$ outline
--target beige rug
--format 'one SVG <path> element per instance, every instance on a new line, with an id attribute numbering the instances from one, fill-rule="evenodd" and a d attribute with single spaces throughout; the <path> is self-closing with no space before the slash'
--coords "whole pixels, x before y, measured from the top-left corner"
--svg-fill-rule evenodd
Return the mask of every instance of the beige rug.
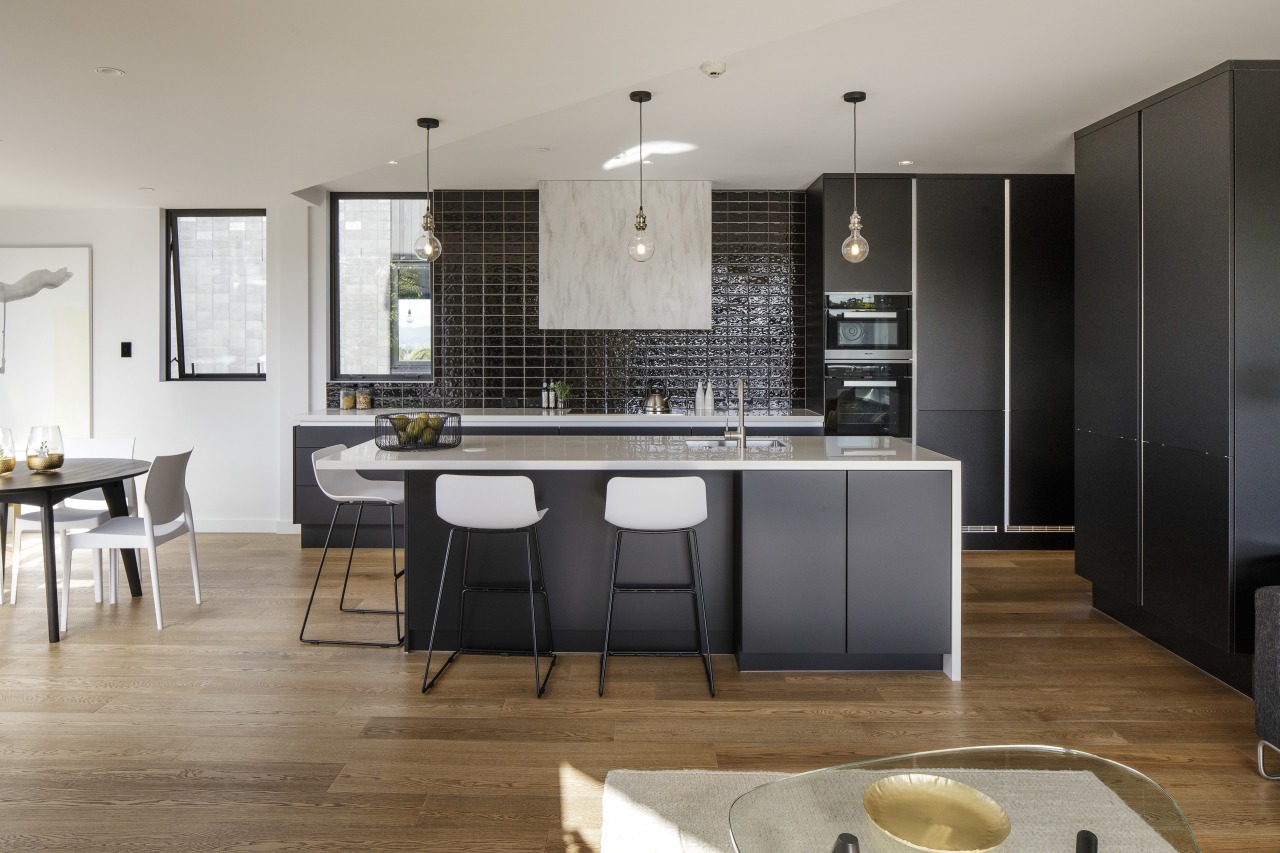
<path id="1" fill-rule="evenodd" d="M 790 774 L 713 771 L 642 771 L 614 770 L 607 775 L 604 792 L 601 853 L 738 853 L 729 834 L 728 811 L 735 798 L 758 786 Z M 1102 853 L 1174 853 L 1174 849 L 1091 773 L 1080 771 L 1035 771 L 949 770 L 944 773 L 986 793 L 1007 809 L 1013 827 L 1009 838 L 998 848 L 1001 853 L 1073 853 L 1076 831 L 1087 828 L 1097 834 Z M 909 848 L 891 839 L 868 821 L 860 806 L 862 791 L 875 780 L 901 771 L 848 770 L 826 774 L 818 785 L 792 787 L 778 810 L 746 826 L 761 843 L 740 853 L 828 853 L 840 832 L 852 832 L 860 839 L 862 853 L 901 853 Z M 785 825 L 777 819 L 779 813 L 786 815 Z"/>

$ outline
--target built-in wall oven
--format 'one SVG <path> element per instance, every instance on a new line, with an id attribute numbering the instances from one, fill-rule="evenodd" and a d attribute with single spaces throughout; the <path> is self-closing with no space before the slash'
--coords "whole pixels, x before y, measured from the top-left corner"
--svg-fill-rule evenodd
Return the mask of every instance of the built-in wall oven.
<path id="1" fill-rule="evenodd" d="M 912 422 L 911 361 L 885 361 L 881 362 L 828 362 L 825 367 L 825 433 L 839 435 L 884 435 L 906 438 L 911 436 Z"/>
<path id="2" fill-rule="evenodd" d="M 826 336 L 825 361 L 855 361 L 873 359 L 911 360 L 912 356 L 911 329 L 911 295 L 899 293 L 827 293 L 826 298 Z"/>

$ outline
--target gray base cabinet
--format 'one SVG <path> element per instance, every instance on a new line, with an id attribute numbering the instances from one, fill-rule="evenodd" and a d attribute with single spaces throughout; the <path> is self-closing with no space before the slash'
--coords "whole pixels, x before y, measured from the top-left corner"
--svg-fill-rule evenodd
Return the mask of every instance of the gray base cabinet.
<path id="1" fill-rule="evenodd" d="M 745 472 L 739 476 L 738 519 L 741 541 L 738 559 L 738 661 L 743 670 L 898 669 L 938 669 L 952 645 L 951 540 L 953 529 L 951 474 L 945 471 L 851 471 L 847 472 Z"/>

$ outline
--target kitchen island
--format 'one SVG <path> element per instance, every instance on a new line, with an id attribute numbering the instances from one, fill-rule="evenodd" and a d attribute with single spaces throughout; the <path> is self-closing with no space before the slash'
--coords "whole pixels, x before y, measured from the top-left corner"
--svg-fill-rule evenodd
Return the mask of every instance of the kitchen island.
<path id="1" fill-rule="evenodd" d="M 888 437 L 750 436 L 747 448 L 709 438 L 653 435 L 466 435 L 460 448 L 423 452 L 381 451 L 370 441 L 318 461 L 317 467 L 404 474 L 406 486 L 406 607 L 410 649 L 425 648 L 448 530 L 434 511 L 434 484 L 439 473 L 521 473 L 533 478 L 540 506 L 551 509 L 539 526 L 557 651 L 597 652 L 600 648 L 607 604 L 613 529 L 603 519 L 605 486 L 610 476 L 697 475 L 706 481 L 710 516 L 698 529 L 712 651 L 736 653 L 742 670 L 941 670 L 954 680 L 960 677 L 960 462 L 903 441 Z M 616 646 L 657 649 L 694 646 L 692 614 L 663 597 L 633 596 L 638 601 L 614 616 Z M 517 646 L 527 632 L 527 609 L 497 600 L 468 615 L 472 644 Z M 680 537 L 643 537 L 646 541 L 624 550 L 624 565 L 644 569 L 646 580 L 681 580 L 686 570 Z M 472 550 L 473 566 L 483 573 L 524 572 L 524 557 L 513 537 L 480 537 Z M 459 572 L 451 566 L 439 631 L 446 644 L 455 638 Z"/>

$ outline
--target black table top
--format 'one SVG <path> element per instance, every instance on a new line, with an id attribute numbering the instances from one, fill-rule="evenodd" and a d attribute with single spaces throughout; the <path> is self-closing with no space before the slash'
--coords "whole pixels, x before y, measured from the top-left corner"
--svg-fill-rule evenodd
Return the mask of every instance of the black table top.
<path id="1" fill-rule="evenodd" d="M 18 503 L 24 496 L 48 492 L 72 493 L 135 477 L 147 472 L 150 463 L 142 460 L 91 458 L 75 458 L 66 460 L 61 468 L 49 473 L 34 472 L 27 468 L 25 461 L 19 458 L 17 465 L 10 474 L 0 476 L 0 503 Z"/>

